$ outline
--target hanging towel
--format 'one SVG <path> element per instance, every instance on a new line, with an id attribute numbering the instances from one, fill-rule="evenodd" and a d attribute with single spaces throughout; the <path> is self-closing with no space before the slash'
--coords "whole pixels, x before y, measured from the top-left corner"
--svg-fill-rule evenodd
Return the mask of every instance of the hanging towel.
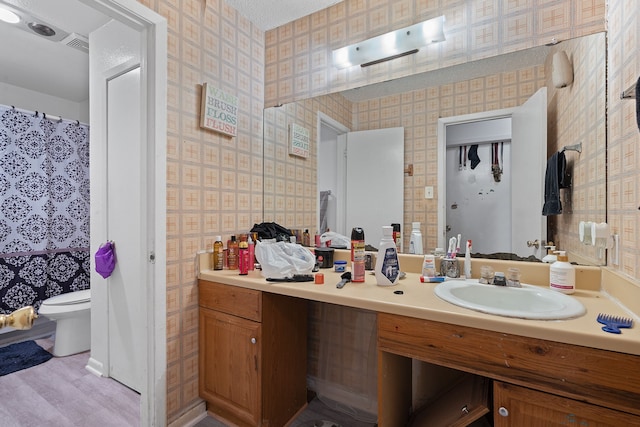
<path id="1" fill-rule="evenodd" d="M 635 90 L 636 108 L 636 119 L 639 130 L 640 130 L 640 76 L 637 81 Z"/>
<path id="2" fill-rule="evenodd" d="M 468 153 L 468 157 L 471 162 L 471 170 L 475 169 L 480 162 L 480 159 L 477 153 L 478 147 L 477 143 L 473 145 L 471 145 L 471 146 Z"/>
<path id="3" fill-rule="evenodd" d="M 547 162 L 545 177 L 545 188 L 544 203 L 542 213 L 544 216 L 562 214 L 562 206 L 560 196 L 560 188 L 565 188 L 560 185 L 561 182 L 565 183 L 566 163 L 566 159 L 563 152 L 557 152 L 550 157 Z"/>

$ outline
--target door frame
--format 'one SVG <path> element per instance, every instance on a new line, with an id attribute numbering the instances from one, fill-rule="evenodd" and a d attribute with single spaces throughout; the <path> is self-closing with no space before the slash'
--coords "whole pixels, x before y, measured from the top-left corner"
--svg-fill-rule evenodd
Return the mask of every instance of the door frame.
<path id="1" fill-rule="evenodd" d="M 323 128 L 330 128 L 336 132 L 338 140 L 336 146 L 336 153 L 335 153 L 337 181 L 344 183 L 346 178 L 346 157 L 345 159 L 346 141 L 345 134 L 351 131 L 348 127 L 324 113 L 317 111 L 317 130 L 316 159 L 319 159 L 320 149 L 320 141 L 322 141 Z M 344 228 L 345 218 L 345 212 L 344 208 L 346 184 L 340 190 L 340 194 L 336 196 L 342 198 L 337 201 L 338 209 L 336 219 L 337 217 L 338 228 Z M 326 230 L 320 230 L 320 197 L 318 185 L 319 181 L 320 167 L 316 167 L 316 229 L 321 234 Z"/>
<path id="2" fill-rule="evenodd" d="M 140 424 L 144 426 L 165 426 L 167 422 L 166 401 L 166 257 L 166 161 L 167 73 L 167 20 L 135 0 L 78 0 L 140 33 L 141 46 L 141 105 L 143 153 L 148 167 L 146 197 L 147 216 L 142 221 L 147 223 L 146 240 L 140 244 L 148 249 L 145 260 L 139 269 L 146 270 L 147 281 L 143 285 L 141 305 L 146 340 L 143 344 L 144 362 L 147 366 L 140 397 Z M 98 120 L 103 120 L 105 105 L 100 105 L 100 111 L 92 112 Z M 98 128 L 105 128 L 102 123 Z"/>
<path id="3" fill-rule="evenodd" d="M 462 124 L 511 117 L 517 107 L 488 111 L 463 115 L 447 117 L 438 119 L 437 130 L 438 139 L 437 141 L 438 171 L 438 180 L 437 237 L 437 247 L 443 248 L 447 248 L 446 241 L 446 128 L 451 125 Z"/>

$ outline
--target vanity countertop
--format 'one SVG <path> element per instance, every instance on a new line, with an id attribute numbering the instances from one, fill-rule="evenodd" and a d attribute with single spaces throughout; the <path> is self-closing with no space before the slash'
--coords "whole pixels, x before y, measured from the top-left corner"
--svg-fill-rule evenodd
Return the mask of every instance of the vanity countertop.
<path id="1" fill-rule="evenodd" d="M 511 318 L 482 313 L 453 305 L 437 297 L 433 291 L 436 283 L 421 283 L 417 273 L 408 273 L 397 285 L 386 287 L 376 285 L 375 276 L 367 271 L 365 283 L 348 283 L 340 290 L 335 286 L 340 280 L 340 274 L 331 269 L 320 269 L 324 276 L 324 284 L 320 285 L 310 282 L 268 282 L 261 275 L 260 271 L 251 271 L 248 275 L 240 276 L 237 270 L 218 270 L 200 269 L 199 279 L 257 290 L 374 311 L 394 314 L 505 333 L 631 354 L 640 355 L 640 327 L 634 318 L 634 326 L 629 329 L 623 329 L 621 334 L 613 334 L 602 331 L 602 325 L 595 320 L 598 313 L 629 317 L 629 312 L 604 292 L 589 290 L 578 290 L 572 295 L 583 303 L 587 310 L 586 314 L 578 318 L 563 320 L 534 320 Z"/>

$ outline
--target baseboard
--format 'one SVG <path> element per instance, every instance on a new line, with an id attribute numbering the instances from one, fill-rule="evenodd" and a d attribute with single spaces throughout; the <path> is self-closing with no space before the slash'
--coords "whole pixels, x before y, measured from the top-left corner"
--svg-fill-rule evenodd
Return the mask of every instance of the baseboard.
<path id="1" fill-rule="evenodd" d="M 86 369 L 93 374 L 100 377 L 107 376 L 105 375 L 104 374 L 104 367 L 102 363 L 91 357 L 90 357 L 85 368 Z"/>
<path id="2" fill-rule="evenodd" d="M 207 417 L 206 404 L 204 401 L 201 401 L 193 407 L 189 409 L 183 414 L 175 420 L 169 423 L 168 427 L 191 427 L 195 426 L 198 422 Z"/>

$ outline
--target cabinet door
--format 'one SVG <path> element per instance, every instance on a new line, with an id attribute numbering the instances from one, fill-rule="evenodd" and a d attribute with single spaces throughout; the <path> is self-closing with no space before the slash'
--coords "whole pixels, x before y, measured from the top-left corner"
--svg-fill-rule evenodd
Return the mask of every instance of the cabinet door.
<path id="1" fill-rule="evenodd" d="M 209 404 L 209 408 L 218 414 L 241 425 L 259 425 L 261 411 L 260 380 L 261 353 L 260 349 L 261 337 L 261 324 L 209 309 L 200 308 L 200 329 L 199 370 L 200 374 L 199 393 Z"/>
<path id="2" fill-rule="evenodd" d="M 494 427 L 517 427 L 526 426 L 530 427 L 569 426 L 606 427 L 635 426 L 640 425 L 640 417 L 606 408 L 505 383 L 494 382 Z"/>

